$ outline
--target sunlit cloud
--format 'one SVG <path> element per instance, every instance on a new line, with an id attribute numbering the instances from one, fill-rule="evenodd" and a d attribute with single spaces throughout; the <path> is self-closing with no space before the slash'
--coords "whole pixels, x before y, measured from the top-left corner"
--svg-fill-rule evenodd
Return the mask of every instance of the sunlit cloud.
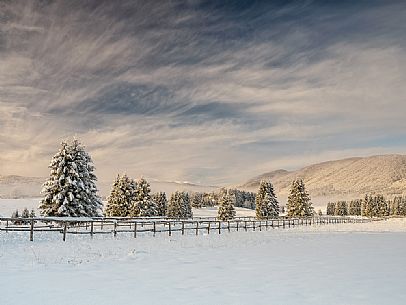
<path id="1" fill-rule="evenodd" d="M 48 162 L 63 138 L 76 135 L 84 142 L 94 159 L 101 180 L 110 180 L 119 172 L 165 180 L 184 180 L 210 184 L 231 184 L 238 183 L 253 175 L 279 168 L 296 168 L 310 163 L 355 155 L 403 152 L 406 144 L 403 138 L 406 88 L 406 27 L 402 21 L 406 16 L 406 9 L 402 2 L 358 4 L 323 4 L 318 2 L 279 4 L 266 3 L 213 5 L 204 1 L 179 2 L 111 1 L 5 1 L 0 3 L 0 164 L 0 174 L 46 175 Z"/>

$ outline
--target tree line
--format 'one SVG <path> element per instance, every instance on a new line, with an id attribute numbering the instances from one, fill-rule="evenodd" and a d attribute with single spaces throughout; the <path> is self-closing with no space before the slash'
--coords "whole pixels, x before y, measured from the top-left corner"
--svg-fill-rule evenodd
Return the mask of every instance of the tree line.
<path id="1" fill-rule="evenodd" d="M 63 141 L 59 150 L 53 157 L 49 166 L 50 170 L 50 176 L 44 184 L 41 192 L 43 196 L 39 208 L 42 216 L 96 217 L 100 216 L 115 217 L 142 217 L 163 216 L 175 218 L 189 218 L 193 216 L 192 207 L 199 208 L 209 206 L 218 206 L 218 218 L 222 220 L 229 220 L 235 217 L 235 207 L 255 208 L 257 219 L 266 219 L 279 217 L 281 208 L 275 194 L 271 181 L 261 181 L 257 193 L 249 192 L 236 189 L 222 189 L 218 192 L 206 193 L 195 192 L 190 194 L 183 191 L 177 191 L 170 196 L 169 201 L 164 192 L 151 193 L 150 185 L 144 177 L 136 181 L 125 174 L 118 175 L 114 181 L 104 209 L 102 201 L 97 192 L 95 170 L 92 160 L 82 144 L 76 138 L 71 141 Z M 286 208 L 287 217 L 304 217 L 313 216 L 314 212 L 310 198 L 302 179 L 295 179 L 292 184 Z"/>
<path id="2" fill-rule="evenodd" d="M 350 215 L 361 216 L 373 217 L 396 216 L 406 216 L 406 197 L 398 196 L 394 197 L 392 200 L 388 200 L 382 195 L 366 195 L 363 199 L 359 199 L 347 201 L 328 202 L 326 211 L 327 215 L 344 216 Z"/>

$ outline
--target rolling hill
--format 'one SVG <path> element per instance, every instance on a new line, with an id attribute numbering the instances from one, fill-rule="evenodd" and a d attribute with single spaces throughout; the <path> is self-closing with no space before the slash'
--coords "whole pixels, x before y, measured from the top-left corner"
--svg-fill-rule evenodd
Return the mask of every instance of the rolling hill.
<path id="1" fill-rule="evenodd" d="M 241 186 L 241 188 L 251 190 L 256 190 L 259 184 L 262 179 L 270 179 L 274 185 L 276 193 L 282 197 L 287 197 L 291 182 L 296 178 L 302 178 L 311 196 L 316 197 L 341 197 L 345 198 L 356 197 L 361 197 L 368 193 L 379 193 L 387 196 L 400 195 L 406 193 L 406 155 L 380 155 L 382 156 L 360 157 L 325 162 L 308 166 L 295 171 L 278 170 L 262 174 L 249 180 Z"/>

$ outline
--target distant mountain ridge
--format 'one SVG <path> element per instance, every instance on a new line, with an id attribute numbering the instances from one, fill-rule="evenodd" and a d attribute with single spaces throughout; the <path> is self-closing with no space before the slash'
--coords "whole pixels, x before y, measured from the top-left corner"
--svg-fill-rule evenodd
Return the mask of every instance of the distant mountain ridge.
<path id="1" fill-rule="evenodd" d="M 2 176 L 0 174 L 0 198 L 10 199 L 25 198 L 33 198 L 41 196 L 40 192 L 42 188 L 42 184 L 48 179 L 44 177 L 27 177 L 14 175 Z M 147 179 L 151 184 L 151 188 L 153 192 L 163 191 L 167 193 L 168 197 L 173 192 L 177 190 L 182 191 L 193 191 L 210 192 L 218 189 L 220 187 L 195 184 L 189 182 L 169 181 L 162 181 L 154 179 Z M 105 197 L 109 194 L 113 180 L 111 182 L 105 181 L 99 181 L 96 183 L 101 196 Z"/>
<path id="2" fill-rule="evenodd" d="M 363 196 L 367 193 L 378 193 L 390 196 L 406 194 L 406 155 L 378 155 L 380 156 L 362 157 L 357 157 L 325 162 L 311 165 L 295 171 L 278 170 L 262 174 L 249 180 L 241 186 L 241 188 L 251 190 L 256 190 L 259 184 L 262 179 L 270 179 L 275 187 L 275 191 L 281 196 L 287 196 L 292 181 L 296 178 L 302 178 L 311 196 L 334 196 L 357 197 Z"/>

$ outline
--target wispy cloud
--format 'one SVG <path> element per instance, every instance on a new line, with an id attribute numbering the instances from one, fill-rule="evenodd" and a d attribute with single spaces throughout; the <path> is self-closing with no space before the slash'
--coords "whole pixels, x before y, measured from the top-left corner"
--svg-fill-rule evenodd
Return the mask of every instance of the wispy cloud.
<path id="1" fill-rule="evenodd" d="M 75 134 L 83 140 L 93 155 L 101 179 L 110 179 L 120 170 L 136 176 L 143 175 L 168 180 L 186 180 L 213 184 L 237 183 L 251 175 L 281 167 L 292 168 L 316 161 L 359 154 L 401 152 L 406 146 L 401 139 L 404 122 L 406 87 L 406 27 L 402 21 L 406 16 L 406 8 L 401 1 L 358 3 L 289 2 L 285 4 L 264 2 L 249 3 L 190 1 L 118 1 L 2 1 L 0 5 L 0 159 L 0 174 L 46 175 L 47 164 L 62 138 Z"/>

